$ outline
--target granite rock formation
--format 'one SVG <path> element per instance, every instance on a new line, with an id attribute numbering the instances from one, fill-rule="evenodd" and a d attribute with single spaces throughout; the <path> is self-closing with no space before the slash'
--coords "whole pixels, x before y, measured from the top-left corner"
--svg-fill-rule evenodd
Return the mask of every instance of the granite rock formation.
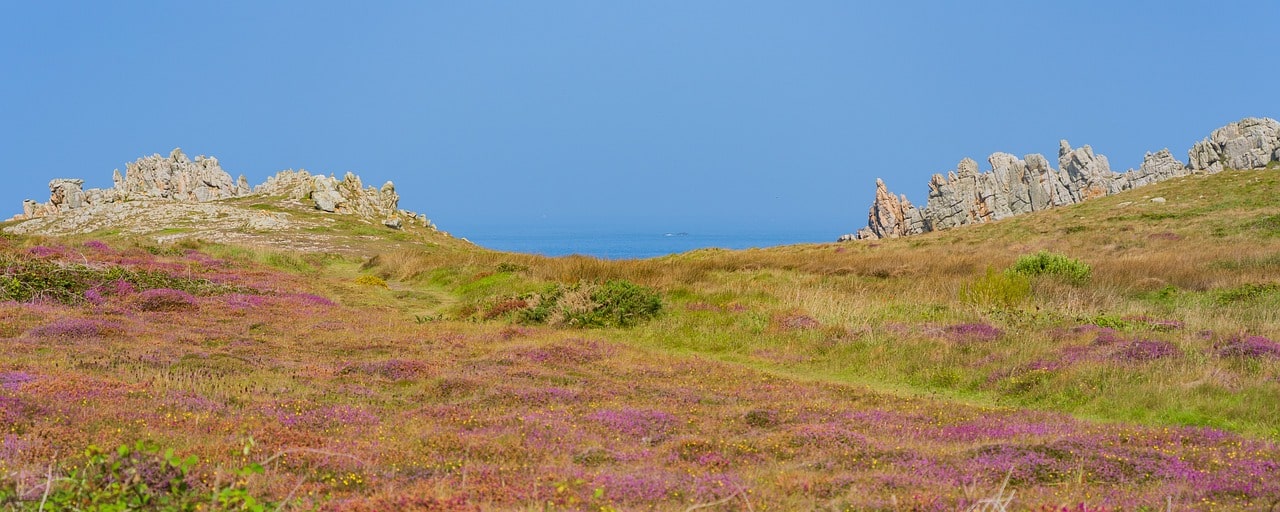
<path id="1" fill-rule="evenodd" d="M 352 215 L 398 229 L 406 222 L 415 222 L 421 226 L 433 227 L 425 215 L 398 209 L 399 195 L 390 181 L 379 188 L 365 187 L 357 176 L 349 172 L 340 180 L 331 176 L 313 175 L 305 171 L 282 171 L 254 189 L 243 175 L 234 181 L 221 167 L 216 158 L 201 156 L 190 159 L 178 149 L 174 149 L 167 158 L 156 154 L 128 163 L 123 176 L 117 168 L 113 174 L 113 188 L 82 190 L 84 181 L 79 179 L 56 179 L 50 182 L 50 200 L 44 203 L 27 200 L 23 202 L 23 211 L 14 220 L 27 220 L 78 212 L 78 217 L 91 217 L 96 213 L 117 211 L 104 206 L 119 203 L 156 200 L 183 203 L 201 203 L 256 194 L 285 197 L 300 201 L 309 201 L 319 210 L 330 213 Z"/>
<path id="2" fill-rule="evenodd" d="M 1236 169 L 1252 169 L 1265 167 L 1270 161 L 1280 161 L 1280 122 L 1269 118 L 1246 118 L 1213 131 L 1209 137 L 1195 144 L 1189 152 L 1189 165 L 1192 170 L 1212 173 L 1221 171 L 1225 168 Z"/>
<path id="3" fill-rule="evenodd" d="M 852 235 L 842 235 L 839 240 L 891 238 L 999 220 L 1012 216 L 1083 201 L 1193 173 L 1214 173 L 1225 169 L 1258 169 L 1280 159 L 1280 123 L 1268 118 L 1248 118 L 1220 128 L 1190 150 L 1188 165 L 1178 161 L 1168 149 L 1146 154 L 1140 168 L 1122 173 L 1113 172 L 1106 157 L 1096 153 L 1087 145 L 1074 149 L 1065 139 L 1059 142 L 1058 169 L 1053 169 L 1044 155 L 1032 154 L 1020 159 L 1008 153 L 994 153 L 988 159 L 990 170 L 982 173 L 974 160 L 967 158 L 945 176 L 936 173 L 930 180 L 927 201 L 923 209 L 911 204 L 906 197 L 891 193 L 882 180 L 878 179 L 875 197 L 868 214 L 868 225 Z"/>
<path id="4" fill-rule="evenodd" d="M 340 180 L 332 176 L 314 175 L 305 170 L 286 170 L 278 173 L 254 189 L 255 194 L 282 196 L 301 201 L 310 200 L 316 209 L 330 213 L 349 214 L 371 219 L 380 219 L 384 225 L 398 229 L 402 226 L 404 218 L 429 227 L 426 216 L 398 208 L 399 196 L 392 182 L 388 181 L 379 188 L 364 186 L 359 177 L 349 172 Z"/>
<path id="5" fill-rule="evenodd" d="M 243 190 L 220 165 L 216 158 L 200 155 L 191 160 L 179 149 L 174 149 L 167 158 L 156 154 L 141 158 L 127 165 L 123 179 L 115 188 L 122 199 L 157 198 L 201 202 L 235 197 L 247 194 L 247 180 L 242 176 L 238 183 L 246 185 Z"/>

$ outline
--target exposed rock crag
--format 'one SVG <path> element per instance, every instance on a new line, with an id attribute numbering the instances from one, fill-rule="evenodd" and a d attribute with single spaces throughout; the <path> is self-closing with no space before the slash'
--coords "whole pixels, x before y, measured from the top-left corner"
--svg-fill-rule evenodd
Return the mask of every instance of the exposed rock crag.
<path id="1" fill-rule="evenodd" d="M 1113 172 L 1106 157 L 1096 153 L 1087 145 L 1075 149 L 1065 140 L 1060 141 L 1057 170 L 1053 169 L 1046 158 L 1039 154 L 1026 155 L 1022 160 L 1008 153 L 994 153 L 988 159 L 990 170 L 982 173 L 973 159 L 965 158 L 948 175 L 936 174 L 930 179 L 928 198 L 923 209 L 912 204 L 905 197 L 891 193 L 882 180 L 877 179 L 875 197 L 868 214 L 868 225 L 852 235 L 842 235 L 839 240 L 891 238 L 999 220 L 1012 216 L 1075 203 L 1193 173 L 1214 173 L 1225 169 L 1258 169 L 1280 159 L 1280 122 L 1267 118 L 1248 118 L 1218 129 L 1190 150 L 1188 164 L 1178 161 L 1168 149 L 1146 154 L 1140 168 L 1120 173 Z"/>
<path id="2" fill-rule="evenodd" d="M 398 209 L 399 197 L 392 182 L 387 182 L 381 188 L 365 187 L 358 176 L 348 172 L 342 179 L 301 171 L 282 171 L 254 189 L 242 174 L 236 181 L 222 168 L 216 158 L 201 156 L 190 159 L 178 149 L 174 149 L 167 158 L 156 154 L 128 163 L 123 176 L 118 169 L 113 172 L 113 188 L 83 190 L 83 179 L 55 179 L 50 182 L 50 200 L 42 204 L 29 199 L 23 202 L 23 212 L 13 220 L 29 220 L 50 217 L 64 217 L 74 212 L 78 222 L 88 224 L 94 216 L 118 214 L 120 209 L 106 206 L 120 203 L 157 200 L 184 203 L 202 203 L 251 195 L 282 196 L 299 201 L 309 201 L 319 210 L 330 213 L 357 216 L 398 230 L 408 222 L 434 228 L 425 215 Z"/>

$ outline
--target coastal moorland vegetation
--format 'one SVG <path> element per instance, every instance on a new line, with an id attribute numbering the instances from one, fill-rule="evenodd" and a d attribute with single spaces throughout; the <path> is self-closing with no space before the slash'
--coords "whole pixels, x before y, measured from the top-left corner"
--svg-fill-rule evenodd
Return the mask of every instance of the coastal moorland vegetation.
<path id="1" fill-rule="evenodd" d="M 366 225 L 343 240 L 368 239 L 368 246 L 301 252 L 189 239 L 167 244 L 110 232 L 68 237 L 4 236 L 0 249 L 0 509 L 29 510 L 931 510 L 1267 510 L 1280 504 L 1280 194 L 1280 175 L 1271 169 L 1188 176 L 1074 205 L 977 226 L 894 239 L 729 251 L 709 249 L 641 261 L 501 253 L 457 243 L 427 243 L 402 232 Z"/>

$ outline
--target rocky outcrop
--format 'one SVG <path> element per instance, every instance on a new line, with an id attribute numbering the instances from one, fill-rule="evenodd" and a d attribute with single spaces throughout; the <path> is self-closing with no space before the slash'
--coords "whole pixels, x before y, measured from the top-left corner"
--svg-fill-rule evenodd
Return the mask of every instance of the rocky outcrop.
<path id="1" fill-rule="evenodd" d="M 1189 166 L 1193 171 L 1218 172 L 1225 168 L 1236 169 L 1249 169 L 1265 167 L 1270 161 L 1280 161 L 1280 122 L 1269 118 L 1246 118 L 1213 131 L 1209 137 L 1195 144 L 1189 152 Z"/>
<path id="2" fill-rule="evenodd" d="M 1139 169 L 1127 171 L 1122 179 L 1125 181 L 1125 188 L 1135 188 L 1155 183 L 1166 179 L 1188 175 L 1192 172 L 1190 168 L 1175 158 L 1167 148 L 1155 153 L 1146 153 Z"/>
<path id="3" fill-rule="evenodd" d="M 152 199 L 165 199 L 190 202 L 203 202 L 240 196 L 249 193 L 246 177 L 241 176 L 237 184 L 220 166 L 215 158 L 199 155 L 192 161 L 176 147 L 167 158 L 154 153 L 126 165 L 126 172 L 123 176 L 117 168 L 113 173 L 113 188 L 82 190 L 83 179 L 55 179 L 50 182 L 50 200 L 42 204 L 29 199 L 23 202 L 23 211 L 15 219 L 30 219 L 60 214 L 83 208 L 131 200 Z"/>
<path id="4" fill-rule="evenodd" d="M 176 147 L 167 158 L 156 154 L 141 158 L 127 165 L 123 180 L 117 184 L 116 191 L 124 199 L 156 198 L 200 202 L 237 197 L 246 193 L 219 164 L 216 158 L 200 155 L 191 160 Z M 247 187 L 247 180 L 242 176 L 239 181 Z"/>
<path id="5" fill-rule="evenodd" d="M 252 187 L 242 174 L 236 181 L 223 169 L 216 158 L 201 156 L 190 159 L 178 149 L 174 149 L 167 158 L 156 154 L 128 163 L 123 176 L 118 169 L 113 172 L 113 188 L 82 190 L 83 179 L 56 179 L 50 182 L 50 200 L 44 203 L 27 200 L 23 202 L 23 213 L 16 216 L 15 220 L 26 220 L 59 215 L 91 207 L 125 202 L 158 200 L 185 203 L 201 203 L 256 194 L 286 197 L 300 201 L 308 201 L 321 211 L 337 214 L 355 215 L 399 230 L 407 221 L 434 228 L 425 215 L 398 209 L 399 195 L 390 181 L 379 188 L 365 187 L 357 176 L 349 172 L 340 180 L 331 176 L 313 175 L 305 171 L 282 171 L 257 187 Z M 98 209 L 104 212 L 116 210 Z"/>
<path id="6" fill-rule="evenodd" d="M 402 228 L 404 220 L 413 221 L 425 226 L 430 226 L 427 216 L 399 209 L 398 204 L 400 198 L 392 182 L 388 181 L 379 188 L 364 186 L 359 177 L 349 172 L 340 180 L 332 176 L 312 174 L 305 170 L 286 170 L 278 173 L 254 189 L 255 194 L 282 196 L 301 201 L 311 201 L 316 209 L 330 213 L 347 214 L 373 219 L 381 219 L 384 225 L 397 229 Z"/>
<path id="7" fill-rule="evenodd" d="M 870 215 L 875 219 L 863 230 L 873 230 L 866 233 L 861 231 L 856 235 L 860 238 L 887 238 L 917 234 L 924 231 L 924 219 L 919 209 L 910 203 L 905 196 L 898 197 L 890 193 L 882 180 L 877 179 L 876 199 L 873 205 Z"/>
<path id="8" fill-rule="evenodd" d="M 929 183 L 928 199 L 923 209 L 913 206 L 905 196 L 894 195 L 878 178 L 875 197 L 868 214 L 868 225 L 852 235 L 842 235 L 839 240 L 891 238 L 999 220 L 1016 215 L 1076 203 L 1196 172 L 1213 173 L 1225 169 L 1258 169 L 1280 159 L 1280 123 L 1268 118 L 1247 118 L 1214 131 L 1210 137 L 1190 149 L 1188 165 L 1178 161 L 1168 149 L 1146 154 L 1140 168 L 1122 173 L 1113 172 L 1106 157 L 1096 153 L 1087 145 L 1075 149 L 1065 140 L 1059 141 L 1058 170 L 1053 169 L 1044 155 L 1032 154 L 1020 159 L 1008 153 L 994 153 L 988 159 L 991 169 L 982 173 L 973 159 L 964 158 L 953 172 L 933 175 Z"/>

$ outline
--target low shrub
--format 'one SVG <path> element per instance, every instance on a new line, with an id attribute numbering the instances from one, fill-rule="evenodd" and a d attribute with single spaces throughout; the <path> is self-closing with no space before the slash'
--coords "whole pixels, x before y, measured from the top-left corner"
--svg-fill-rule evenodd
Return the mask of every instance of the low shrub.
<path id="1" fill-rule="evenodd" d="M 558 284 L 549 287 L 542 292 L 530 294 L 507 301 L 499 302 L 496 306 L 500 311 L 489 310 L 485 316 L 491 318 L 504 314 L 523 302 L 516 314 L 517 320 L 523 323 L 543 323 L 579 327 L 629 327 L 659 315 L 662 308 L 661 297 L 656 291 L 624 280 L 613 280 L 600 285 L 583 283 L 567 286 Z"/>
<path id="2" fill-rule="evenodd" d="M 1053 276 L 1074 284 L 1082 284 L 1090 278 L 1092 269 L 1088 264 L 1061 254 L 1042 251 L 1032 255 L 1025 255 L 1018 258 L 1013 266 L 1008 269 L 1011 273 L 1028 276 Z"/>

